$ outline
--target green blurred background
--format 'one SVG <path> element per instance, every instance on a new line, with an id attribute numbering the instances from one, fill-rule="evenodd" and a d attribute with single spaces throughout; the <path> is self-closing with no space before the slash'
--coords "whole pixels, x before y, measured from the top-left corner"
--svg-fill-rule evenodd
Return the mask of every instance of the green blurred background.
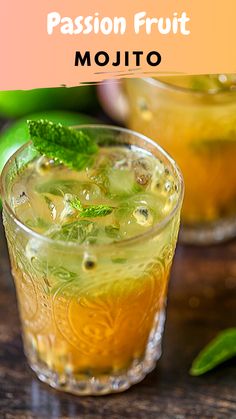
<path id="1" fill-rule="evenodd" d="M 27 119 L 47 119 L 56 122 L 60 122 L 66 125 L 79 125 L 77 124 L 100 122 L 98 121 L 108 122 L 108 119 L 102 111 L 98 99 L 96 86 L 92 85 L 83 85 L 78 87 L 68 88 L 63 87 L 57 88 L 36 89 L 27 91 L 0 91 L 0 173 L 7 159 L 22 145 L 29 140 L 26 124 Z"/>

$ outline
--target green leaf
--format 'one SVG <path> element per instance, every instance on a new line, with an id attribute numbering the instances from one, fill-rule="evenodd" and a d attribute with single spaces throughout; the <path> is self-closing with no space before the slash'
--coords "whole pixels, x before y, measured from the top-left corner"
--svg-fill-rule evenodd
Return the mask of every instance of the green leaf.
<path id="1" fill-rule="evenodd" d="M 73 198 L 70 202 L 71 207 L 79 211 L 83 211 L 83 206 L 79 198 L 75 197 L 77 198 Z"/>
<path id="2" fill-rule="evenodd" d="M 98 151 L 98 147 L 93 139 L 81 131 L 58 124 L 56 124 L 46 120 L 33 121 L 29 120 L 27 122 L 31 139 L 35 148 L 36 148 L 39 153 L 55 160 L 63 163 L 69 168 L 77 170 L 82 170 L 92 164 L 94 155 Z"/>
<path id="3" fill-rule="evenodd" d="M 83 209 L 84 210 L 79 213 L 80 217 L 87 218 L 103 217 L 110 214 L 113 210 L 113 208 L 109 206 L 103 205 L 92 205 L 88 207 Z"/>
<path id="4" fill-rule="evenodd" d="M 99 232 L 98 228 L 95 223 L 90 221 L 84 220 L 79 220 L 73 222 L 67 223 L 61 226 L 61 228 L 55 230 L 50 233 L 49 237 L 56 240 L 67 241 L 74 241 L 81 244 L 86 240 L 91 241 L 95 240 Z"/>
<path id="5" fill-rule="evenodd" d="M 106 226 L 105 227 L 105 231 L 106 235 L 110 238 L 119 239 L 120 237 L 120 228 L 118 226 L 108 225 Z"/>
<path id="6" fill-rule="evenodd" d="M 202 350 L 194 361 L 191 368 L 190 373 L 191 375 L 196 376 L 206 373 L 220 364 L 236 355 L 236 328 L 231 328 L 223 331 Z"/>
<path id="7" fill-rule="evenodd" d="M 70 201 L 70 205 L 75 209 L 78 211 L 80 217 L 83 218 L 89 218 L 102 217 L 108 215 L 113 211 L 113 207 L 106 205 L 97 205 L 83 206 L 79 198 L 75 197 Z"/>

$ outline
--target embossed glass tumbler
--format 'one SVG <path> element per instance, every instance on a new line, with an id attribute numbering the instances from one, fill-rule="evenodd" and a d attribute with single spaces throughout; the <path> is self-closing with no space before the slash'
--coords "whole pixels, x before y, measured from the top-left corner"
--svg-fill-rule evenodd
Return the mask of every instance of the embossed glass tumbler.
<path id="1" fill-rule="evenodd" d="M 77 394 L 103 394 L 122 391 L 143 379 L 154 367 L 161 354 L 161 342 L 165 313 L 165 304 L 168 279 L 177 239 L 183 192 L 183 183 L 181 175 L 174 161 L 155 143 L 140 134 L 118 128 L 104 127 L 100 134 L 107 134 L 105 143 L 108 148 L 109 143 L 130 149 L 140 148 L 145 155 L 153 155 L 158 163 L 155 169 L 160 196 L 170 192 L 169 201 L 156 198 L 155 204 L 164 215 L 161 219 L 146 231 L 130 238 L 106 244 L 82 243 L 53 239 L 35 231 L 19 219 L 12 204 L 12 187 L 16 176 L 21 176 L 25 167 L 34 161 L 36 153 L 31 143 L 26 144 L 8 161 L 2 173 L 1 184 L 3 207 L 3 216 L 22 325 L 24 349 L 30 365 L 40 379 L 55 388 Z M 93 269 L 85 269 L 84 260 L 88 256 L 97 261 Z M 100 131 L 98 127 L 89 129 Z"/>

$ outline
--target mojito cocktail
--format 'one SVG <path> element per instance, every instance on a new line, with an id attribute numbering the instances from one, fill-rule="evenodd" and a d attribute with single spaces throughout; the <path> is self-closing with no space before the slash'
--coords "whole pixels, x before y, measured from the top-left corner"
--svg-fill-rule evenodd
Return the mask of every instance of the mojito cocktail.
<path id="1" fill-rule="evenodd" d="M 168 279 L 178 233 L 183 188 L 181 175 L 174 162 L 154 143 L 142 136 L 124 129 L 94 126 L 78 128 L 79 132 L 95 138 L 98 149 L 92 163 L 80 170 L 69 169 L 65 164 L 38 154 L 31 142 L 20 149 L 5 166 L 2 177 L 4 221 L 22 323 L 25 352 L 32 368 L 42 380 L 59 389 L 79 394 L 101 394 L 125 390 L 132 384 L 141 380 L 154 366 L 159 357 Z"/>
<path id="2" fill-rule="evenodd" d="M 235 167 L 236 145 L 236 75 L 184 76 L 162 77 L 158 80 L 154 79 L 127 79 L 125 86 L 128 97 L 130 109 L 127 123 L 129 127 L 138 131 L 157 141 L 177 160 L 184 175 L 186 190 L 182 216 L 184 227 L 181 237 L 187 242 L 200 243 L 206 243 L 224 240 L 236 234 L 236 174 Z"/>

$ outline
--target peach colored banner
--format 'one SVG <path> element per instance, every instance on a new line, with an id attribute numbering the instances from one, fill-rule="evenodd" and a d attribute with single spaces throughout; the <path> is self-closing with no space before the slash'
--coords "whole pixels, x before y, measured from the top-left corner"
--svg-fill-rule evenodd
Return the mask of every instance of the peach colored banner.
<path id="1" fill-rule="evenodd" d="M 69 0 L 65 1 L 47 0 L 34 1 L 30 0 L 8 0 L 0 3 L 1 16 L 0 31 L 1 53 L 0 80 L 0 90 L 25 89 L 65 85 L 70 86 L 85 82 L 97 82 L 108 78 L 133 77 L 140 77 L 146 74 L 179 72 L 195 74 L 208 73 L 236 72 L 236 51 L 235 47 L 236 31 L 235 19 L 236 11 L 236 0 L 141 0 L 121 0 L 117 2 L 104 0 L 80 1 Z M 86 51 L 90 54 L 91 66 L 86 64 L 75 66 L 75 57 L 76 51 L 83 56 Z M 146 57 L 150 51 L 157 51 L 162 59 L 158 66 L 153 66 L 148 63 Z M 93 58 L 100 51 L 105 51 L 109 60 L 106 66 L 97 65 Z M 88 20 L 92 25 L 94 31 L 86 34 L 80 31 L 90 32 L 91 27 L 81 17 L 91 16 Z M 133 51 L 141 51 L 139 66 Z M 117 60 L 117 50 L 121 56 L 121 65 L 113 65 Z M 157 54 L 148 57 L 154 62 L 159 59 Z M 123 18 L 115 27 L 114 17 Z M 128 66 L 124 59 L 126 50 L 129 57 Z M 100 62 L 107 60 L 107 56 L 99 55 Z"/>

